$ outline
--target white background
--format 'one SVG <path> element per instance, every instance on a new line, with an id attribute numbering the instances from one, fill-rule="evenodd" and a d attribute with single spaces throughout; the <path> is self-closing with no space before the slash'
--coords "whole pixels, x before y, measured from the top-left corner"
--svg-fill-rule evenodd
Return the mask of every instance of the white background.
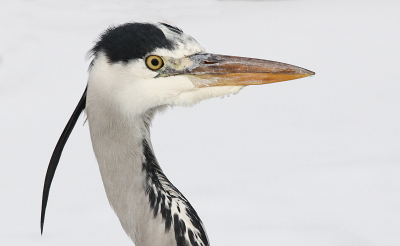
<path id="1" fill-rule="evenodd" d="M 275 60 L 300 66 L 316 72 L 314 77 L 261 86 L 249 86 L 235 96 L 203 102 L 191 108 L 175 108 L 157 116 L 152 126 L 152 138 L 157 157 L 166 174 L 191 202 L 204 222 L 212 245 L 350 245 L 377 246 L 400 245 L 400 5 L 397 1 L 162 1 L 106 0 L 42 1 L 1 0 L 0 12 L 0 245 L 133 245 L 122 229 L 108 204 L 91 146 L 87 125 L 81 117 L 66 146 L 56 173 L 50 194 L 43 237 L 39 228 L 42 188 L 48 162 L 58 138 L 85 88 L 88 63 L 84 57 L 101 32 L 110 25 L 133 21 L 165 22 L 178 26 L 196 39 L 210 52 Z"/>

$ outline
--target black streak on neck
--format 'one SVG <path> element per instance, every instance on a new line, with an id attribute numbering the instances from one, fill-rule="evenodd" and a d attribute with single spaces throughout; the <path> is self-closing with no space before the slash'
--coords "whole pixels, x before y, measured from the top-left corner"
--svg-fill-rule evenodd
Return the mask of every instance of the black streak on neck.
<path id="1" fill-rule="evenodd" d="M 172 198 L 165 191 L 157 175 L 157 174 L 162 175 L 166 178 L 158 164 L 156 159 L 147 141 L 144 138 L 143 142 L 143 150 L 145 158 L 145 162 L 142 163 L 142 171 L 146 173 L 146 193 L 148 196 L 151 209 L 153 210 L 154 218 L 156 218 L 160 210 L 162 217 L 165 222 L 165 232 L 169 231 L 172 223 L 171 206 Z M 153 187 L 153 185 L 156 189 L 156 192 Z"/>
<path id="2" fill-rule="evenodd" d="M 149 203 L 154 215 L 155 219 L 160 212 L 165 224 L 165 232 L 167 233 L 173 224 L 177 246 L 200 246 L 202 245 L 207 246 L 209 245 L 207 236 L 201 221 L 196 212 L 185 197 L 183 195 L 167 178 L 162 171 L 146 139 L 143 139 L 142 143 L 143 145 L 143 151 L 145 158 L 145 162 L 142 163 L 142 170 L 146 175 L 146 193 L 149 199 Z M 171 211 L 172 202 L 176 202 L 178 200 L 183 203 L 184 207 L 180 209 L 180 211 L 172 216 Z M 179 215 L 179 214 L 184 213 L 190 218 L 191 225 L 186 225 Z M 194 233 L 190 228 L 192 227 L 196 228 L 198 232 Z M 162 178 L 163 183 L 159 182 Z"/>

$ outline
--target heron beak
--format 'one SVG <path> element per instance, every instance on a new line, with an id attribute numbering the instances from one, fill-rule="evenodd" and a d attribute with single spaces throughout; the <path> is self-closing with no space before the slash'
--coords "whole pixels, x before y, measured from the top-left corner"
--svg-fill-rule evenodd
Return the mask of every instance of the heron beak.
<path id="1" fill-rule="evenodd" d="M 272 83 L 296 79 L 310 76 L 316 73 L 303 68 L 292 65 L 279 62 L 251 58 L 221 55 L 206 53 L 199 53 L 181 59 L 173 58 L 168 58 L 166 64 L 166 69 L 160 73 L 160 76 L 183 75 L 189 76 L 196 87 L 223 86 L 237 86 L 256 85 Z"/>

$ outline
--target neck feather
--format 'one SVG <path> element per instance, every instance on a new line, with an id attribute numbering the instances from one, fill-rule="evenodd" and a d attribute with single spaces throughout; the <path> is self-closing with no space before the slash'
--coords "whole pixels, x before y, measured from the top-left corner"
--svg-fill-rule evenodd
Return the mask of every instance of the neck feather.
<path id="1" fill-rule="evenodd" d="M 159 165 L 154 154 L 150 139 L 149 126 L 155 110 L 150 110 L 140 116 L 128 117 L 117 113 L 117 110 L 102 108 L 88 97 L 87 106 L 87 113 L 93 147 L 96 156 L 108 199 L 118 217 L 125 231 L 133 240 L 137 246 L 150 246 L 157 245 L 174 246 L 209 245 L 207 236 L 202 223 L 196 212 L 178 189 L 167 179 Z"/>

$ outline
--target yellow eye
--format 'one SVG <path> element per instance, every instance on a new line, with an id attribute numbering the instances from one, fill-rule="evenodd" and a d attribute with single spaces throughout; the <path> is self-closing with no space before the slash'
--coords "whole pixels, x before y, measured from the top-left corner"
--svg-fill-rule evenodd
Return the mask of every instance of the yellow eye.
<path id="1" fill-rule="evenodd" d="M 161 57 L 153 55 L 151 55 L 147 57 L 145 61 L 148 68 L 152 70 L 159 70 L 162 66 L 163 68 L 164 63 Z"/>

